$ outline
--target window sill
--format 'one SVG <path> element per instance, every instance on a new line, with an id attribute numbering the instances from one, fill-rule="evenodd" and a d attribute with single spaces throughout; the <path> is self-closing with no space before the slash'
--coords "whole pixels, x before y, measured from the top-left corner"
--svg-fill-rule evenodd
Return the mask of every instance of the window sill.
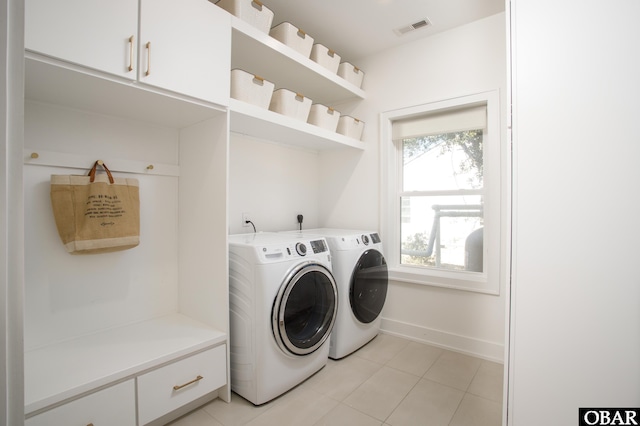
<path id="1" fill-rule="evenodd" d="M 451 272 L 407 266 L 397 266 L 393 267 L 389 266 L 389 280 L 421 285 L 459 290 L 491 295 L 499 295 L 499 284 L 489 282 L 485 274 L 465 272 Z"/>

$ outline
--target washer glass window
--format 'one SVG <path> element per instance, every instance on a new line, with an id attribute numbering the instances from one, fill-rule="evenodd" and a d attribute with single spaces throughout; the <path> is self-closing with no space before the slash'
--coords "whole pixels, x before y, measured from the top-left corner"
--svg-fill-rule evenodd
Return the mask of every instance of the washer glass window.
<path id="1" fill-rule="evenodd" d="M 297 268 L 286 281 L 279 293 L 274 305 L 273 318 L 274 334 L 279 345 L 283 350 L 298 355 L 305 355 L 318 349 L 327 339 L 333 327 L 337 311 L 337 289 L 334 278 L 326 268 L 318 264 L 310 263 Z"/>
<path id="2" fill-rule="evenodd" d="M 376 319 L 380 314 L 385 302 L 388 284 L 388 268 L 384 257 L 378 250 L 372 249 L 364 252 L 359 259 L 354 269 L 350 287 L 350 302 L 353 313 L 360 322 L 365 323 L 370 323 Z"/>

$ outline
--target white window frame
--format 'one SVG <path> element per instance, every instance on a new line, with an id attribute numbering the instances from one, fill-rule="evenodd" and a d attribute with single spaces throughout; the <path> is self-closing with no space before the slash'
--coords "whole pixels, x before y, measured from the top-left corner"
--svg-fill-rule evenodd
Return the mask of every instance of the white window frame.
<path id="1" fill-rule="evenodd" d="M 499 92 L 495 90 L 381 113 L 380 127 L 381 195 L 380 215 L 381 219 L 381 232 L 385 246 L 385 255 L 391 280 L 498 295 L 500 291 L 501 249 L 502 234 L 501 217 L 501 156 L 501 137 Z M 484 241 L 483 250 L 484 266 L 483 273 L 429 268 L 417 265 L 400 264 L 401 231 L 401 205 L 400 194 L 402 190 L 402 144 L 392 142 L 392 125 L 394 121 L 432 113 L 472 106 L 486 105 L 487 113 L 487 125 L 483 134 L 484 164 L 483 186 L 484 216 Z"/>

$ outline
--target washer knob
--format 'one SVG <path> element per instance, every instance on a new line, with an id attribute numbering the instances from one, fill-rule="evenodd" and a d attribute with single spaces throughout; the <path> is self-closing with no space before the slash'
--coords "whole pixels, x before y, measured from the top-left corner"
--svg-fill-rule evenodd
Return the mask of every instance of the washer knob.
<path id="1" fill-rule="evenodd" d="M 370 239 L 369 241 L 369 237 L 365 234 L 363 234 L 361 238 L 362 238 L 362 240 L 365 245 L 369 245 Z"/>
<path id="2" fill-rule="evenodd" d="M 305 256 L 307 252 L 307 248 L 305 244 L 303 243 L 297 243 L 296 246 L 296 252 L 301 256 Z"/>

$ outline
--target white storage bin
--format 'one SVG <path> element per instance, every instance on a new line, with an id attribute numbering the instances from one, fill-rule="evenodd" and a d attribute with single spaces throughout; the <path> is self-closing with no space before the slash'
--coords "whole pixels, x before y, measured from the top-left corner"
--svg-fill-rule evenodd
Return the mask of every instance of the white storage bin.
<path id="1" fill-rule="evenodd" d="M 361 87 L 363 82 L 364 74 L 360 69 L 347 62 L 339 63 L 337 74 L 341 77 L 353 84 L 359 88 Z"/>
<path id="2" fill-rule="evenodd" d="M 304 56 L 308 59 L 313 45 L 314 39 L 303 31 L 288 22 L 284 22 L 270 29 L 270 36 L 292 48 Z"/>
<path id="3" fill-rule="evenodd" d="M 338 121 L 336 132 L 343 135 L 359 140 L 361 140 L 362 135 L 364 127 L 364 122 L 360 120 L 350 116 L 341 116 Z"/>
<path id="4" fill-rule="evenodd" d="M 324 128 L 331 131 L 336 131 L 338 123 L 340 117 L 340 113 L 332 108 L 321 104 L 313 104 L 311 107 L 308 119 L 308 123 Z"/>
<path id="5" fill-rule="evenodd" d="M 307 122 L 312 102 L 311 100 L 298 93 L 293 92 L 287 89 L 278 89 L 273 92 L 270 104 L 269 109 L 275 112 L 294 118 Z"/>
<path id="6" fill-rule="evenodd" d="M 219 0 L 216 4 L 223 9 L 260 30 L 265 33 L 268 33 L 271 27 L 274 16 L 273 12 L 265 6 L 258 0 Z M 214 2 L 217 0 L 209 0 Z"/>
<path id="7" fill-rule="evenodd" d="M 235 69 L 231 71 L 231 97 L 235 99 L 255 105 L 264 108 L 268 108 L 271 100 L 275 84 L 260 77 L 240 69 Z"/>
<path id="8" fill-rule="evenodd" d="M 332 50 L 328 48 L 321 44 L 314 44 L 311 51 L 310 55 L 310 59 L 322 66 L 326 68 L 333 73 L 337 72 L 340 62 L 341 57 Z"/>

